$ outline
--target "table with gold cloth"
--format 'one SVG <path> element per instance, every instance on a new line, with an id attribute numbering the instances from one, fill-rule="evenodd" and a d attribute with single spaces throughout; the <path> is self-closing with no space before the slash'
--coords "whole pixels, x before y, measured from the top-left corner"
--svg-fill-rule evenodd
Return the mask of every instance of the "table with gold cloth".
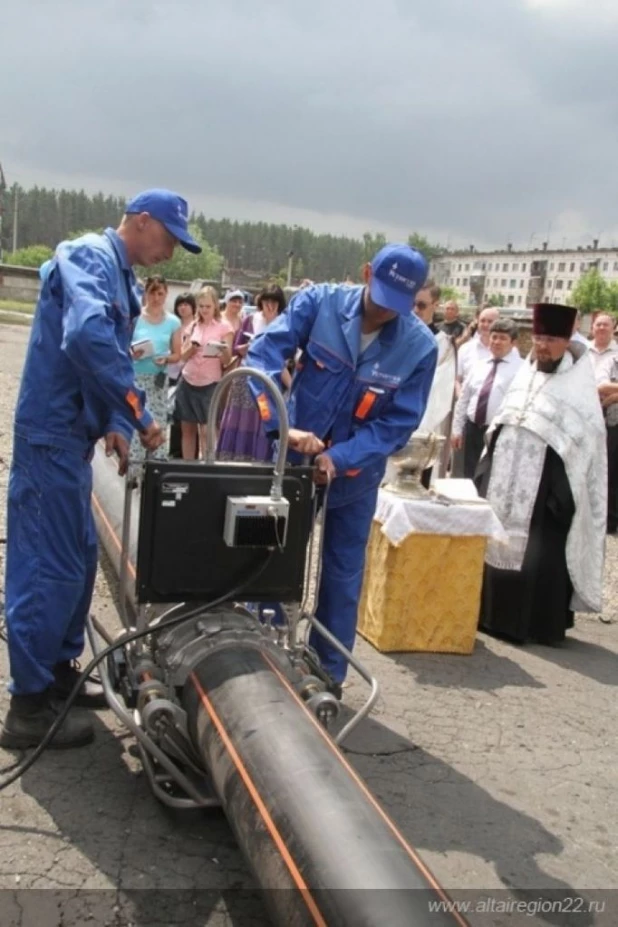
<path id="1" fill-rule="evenodd" d="M 504 529 L 488 503 L 479 499 L 471 481 L 443 479 L 436 482 L 434 495 L 421 499 L 403 496 L 381 489 L 368 543 L 364 581 L 359 611 L 358 632 L 382 652 L 426 651 L 470 654 L 473 650 L 477 627 L 485 550 L 488 536 L 506 542 Z"/>

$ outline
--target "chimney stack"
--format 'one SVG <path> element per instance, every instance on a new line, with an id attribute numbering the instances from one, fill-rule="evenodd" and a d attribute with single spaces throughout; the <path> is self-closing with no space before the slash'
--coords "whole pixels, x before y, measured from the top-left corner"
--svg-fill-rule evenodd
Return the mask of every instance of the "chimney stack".
<path id="1" fill-rule="evenodd" d="M 597 250 L 598 249 L 599 239 L 593 239 L 593 246 L 592 244 L 593 250 Z"/>
<path id="2" fill-rule="evenodd" d="M 512 252 L 512 243 L 507 243 L 507 252 L 510 253 Z"/>
<path id="3" fill-rule="evenodd" d="M 542 243 L 542 249 L 543 251 L 547 251 L 548 246 L 548 242 L 546 241 Z"/>

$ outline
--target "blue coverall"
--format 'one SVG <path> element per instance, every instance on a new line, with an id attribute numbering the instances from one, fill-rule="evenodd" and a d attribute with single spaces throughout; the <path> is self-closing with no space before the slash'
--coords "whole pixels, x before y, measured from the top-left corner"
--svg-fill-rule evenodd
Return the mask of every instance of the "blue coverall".
<path id="1" fill-rule="evenodd" d="M 324 525 L 324 550 L 316 616 L 350 651 L 354 643 L 367 540 L 388 456 L 405 445 L 423 416 L 436 365 L 437 345 L 428 328 L 415 315 L 399 315 L 380 329 L 376 339 L 360 354 L 363 287 L 317 285 L 298 292 L 285 313 L 268 326 L 249 348 L 246 365 L 263 370 L 281 386 L 280 374 L 285 362 L 301 347 L 302 353 L 288 399 L 289 426 L 313 433 L 323 441 L 338 473 L 330 489 Z M 310 644 L 315 648 L 323 666 L 336 683 L 345 680 L 347 661 L 320 637 L 312 633 Z M 252 384 L 267 432 L 276 433 L 279 427 L 274 405 L 257 384 Z M 298 462 L 298 455 L 289 455 Z"/>
<path id="2" fill-rule="evenodd" d="M 145 429 L 153 420 L 144 406 L 144 393 L 135 387 L 129 348 L 134 320 L 141 310 L 134 276 L 122 241 L 111 228 L 102 235 L 91 234 L 59 246 L 53 259 L 41 271 L 42 286 L 34 318 L 15 415 L 13 455 L 9 479 L 6 581 L 6 613 L 13 694 L 21 695 L 42 692 L 53 682 L 55 664 L 77 658 L 83 650 L 85 621 L 91 601 L 97 564 L 97 540 L 90 507 L 92 479 L 90 463 L 95 442 L 109 432 L 118 432 L 130 441 L 134 428 Z"/>

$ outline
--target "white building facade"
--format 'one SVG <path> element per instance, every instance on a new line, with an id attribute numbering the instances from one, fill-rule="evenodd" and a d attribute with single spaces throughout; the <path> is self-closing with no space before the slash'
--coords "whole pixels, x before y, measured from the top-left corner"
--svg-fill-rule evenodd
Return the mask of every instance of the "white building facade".
<path id="1" fill-rule="evenodd" d="M 514 251 L 510 247 L 503 251 L 479 252 L 472 248 L 468 251 L 451 253 L 434 259 L 431 264 L 431 275 L 437 284 L 454 287 L 462 304 L 475 306 L 494 297 L 502 297 L 504 305 L 522 309 L 541 301 L 565 302 L 581 277 L 593 267 L 597 267 L 601 276 L 609 282 L 618 281 L 618 248 L 609 249 L 597 248 L 596 243 L 592 247 L 563 250 L 536 249 L 529 251 Z"/>

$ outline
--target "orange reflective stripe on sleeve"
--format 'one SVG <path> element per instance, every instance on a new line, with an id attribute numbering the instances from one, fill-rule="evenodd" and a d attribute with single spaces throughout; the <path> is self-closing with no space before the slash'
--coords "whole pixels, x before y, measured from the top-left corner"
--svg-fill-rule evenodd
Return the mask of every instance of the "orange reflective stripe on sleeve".
<path id="1" fill-rule="evenodd" d="M 271 413 L 267 398 L 264 392 L 258 395 L 256 400 L 261 419 L 265 422 L 269 421 L 271 418 Z"/>
<path id="2" fill-rule="evenodd" d="M 143 408 L 137 395 L 133 391 L 129 390 L 126 395 L 126 400 L 134 412 L 135 416 L 138 421 L 143 417 Z"/>
<path id="3" fill-rule="evenodd" d="M 375 403 L 376 397 L 375 393 L 367 391 L 362 398 L 355 412 L 355 416 L 361 420 L 365 418 Z"/>
<path id="4" fill-rule="evenodd" d="M 359 469 L 351 469 L 346 471 L 345 472 L 345 476 L 348 477 L 355 477 L 362 471 Z"/>

